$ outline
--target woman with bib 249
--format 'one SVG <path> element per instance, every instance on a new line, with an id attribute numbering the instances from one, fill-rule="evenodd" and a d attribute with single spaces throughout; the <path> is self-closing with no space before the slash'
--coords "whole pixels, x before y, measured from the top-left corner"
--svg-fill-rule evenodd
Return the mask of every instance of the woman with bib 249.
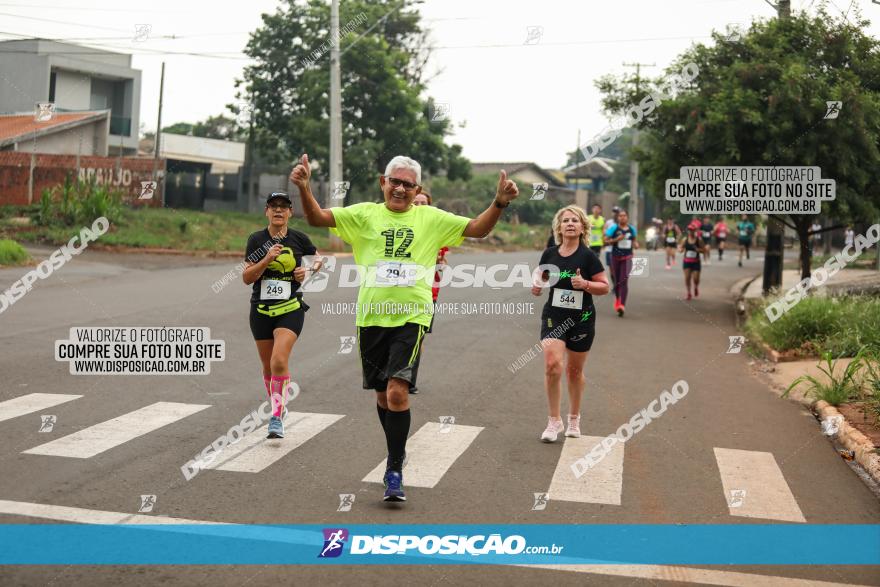
<path id="1" fill-rule="evenodd" d="M 264 386 L 272 403 L 272 414 L 268 428 L 268 438 L 284 438 L 282 412 L 291 378 L 288 363 L 291 351 L 303 328 L 305 311 L 309 308 L 302 300 L 300 289 L 308 271 L 317 272 L 322 265 L 319 259 L 308 269 L 302 265 L 304 255 L 317 255 L 317 250 L 306 234 L 289 228 L 287 223 L 293 214 L 291 201 L 286 193 L 274 192 L 267 197 L 265 212 L 269 222 L 268 227 L 250 235 L 247 244 L 245 267 L 242 278 L 245 284 L 253 286 L 250 315 L 250 326 L 262 364 Z"/>

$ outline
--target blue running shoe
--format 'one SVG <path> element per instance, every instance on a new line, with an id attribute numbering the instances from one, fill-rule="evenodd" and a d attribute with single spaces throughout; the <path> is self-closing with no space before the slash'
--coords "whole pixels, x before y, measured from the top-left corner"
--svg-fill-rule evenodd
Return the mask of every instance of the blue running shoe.
<path id="1" fill-rule="evenodd" d="M 283 423 L 280 417 L 272 416 L 269 421 L 267 438 L 271 439 L 274 438 L 284 438 L 284 430 Z"/>
<path id="2" fill-rule="evenodd" d="M 407 501 L 403 491 L 402 474 L 398 472 L 390 469 L 386 471 L 383 481 L 386 489 L 384 495 L 383 500 L 389 502 L 400 502 Z"/>

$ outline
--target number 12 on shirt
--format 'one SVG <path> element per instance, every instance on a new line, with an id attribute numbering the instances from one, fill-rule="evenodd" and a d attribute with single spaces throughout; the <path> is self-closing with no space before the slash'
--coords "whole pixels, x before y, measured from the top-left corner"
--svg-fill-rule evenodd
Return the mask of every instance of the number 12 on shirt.
<path id="1" fill-rule="evenodd" d="M 383 236 L 385 236 L 385 245 L 384 254 L 387 257 L 402 258 L 407 258 L 411 257 L 411 253 L 407 251 L 412 242 L 414 237 L 414 233 L 412 229 L 408 227 L 403 227 L 395 229 L 390 228 L 380 233 Z M 395 239 L 403 239 L 395 250 Z"/>

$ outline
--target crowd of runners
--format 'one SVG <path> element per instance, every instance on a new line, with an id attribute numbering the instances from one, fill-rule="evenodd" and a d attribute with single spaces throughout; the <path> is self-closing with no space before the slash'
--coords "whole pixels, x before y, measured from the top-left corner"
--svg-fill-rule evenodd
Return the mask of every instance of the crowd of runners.
<path id="1" fill-rule="evenodd" d="M 375 393 L 377 415 L 387 444 L 384 501 L 406 501 L 402 477 L 412 416 L 410 395 L 418 393 L 417 378 L 426 336 L 432 329 L 441 273 L 447 264 L 448 248 L 460 245 L 465 237 L 486 238 L 518 192 L 516 184 L 501 170 L 492 202 L 475 219 L 452 214 L 435 207 L 430 194 L 421 185 L 421 165 L 406 156 L 394 157 L 377 180 L 384 200 L 333 208 L 321 208 L 310 189 L 311 167 L 304 154 L 289 176 L 298 189 L 305 218 L 311 226 L 327 227 L 352 247 L 355 263 L 364 270 L 356 304 L 357 347 L 362 370 L 362 387 Z M 596 336 L 596 298 L 614 292 L 613 310 L 620 318 L 625 315 L 635 250 L 639 249 L 639 232 L 624 209 L 613 207 L 607 219 L 598 203 L 589 214 L 576 205 L 565 206 L 553 215 L 550 238 L 538 262 L 545 270 L 536 276 L 530 293 L 544 298 L 539 334 L 544 358 L 544 376 L 549 418 L 540 440 L 554 443 L 562 432 L 568 437 L 580 437 L 580 405 L 585 386 L 584 365 Z M 303 329 L 308 306 L 302 299 L 302 285 L 309 273 L 321 270 L 321 256 L 306 234 L 287 227 L 294 210 L 289 195 L 273 191 L 265 200 L 267 227 L 249 236 L 243 281 L 251 287 L 250 325 L 261 363 L 264 387 L 273 407 L 267 438 L 284 438 L 284 415 L 290 387 L 289 356 Z M 701 265 L 710 263 L 713 240 L 721 262 L 730 230 L 724 220 L 692 219 L 683 230 L 671 217 L 651 231 L 665 248 L 665 268 L 670 270 L 681 253 L 687 301 L 699 296 Z M 749 258 L 755 225 L 744 215 L 735 228 L 740 263 Z M 568 384 L 568 415 L 562 420 L 562 380 Z M 400 308 L 402 313 L 372 312 L 367 308 Z M 433 282 L 416 276 L 433 274 Z"/>

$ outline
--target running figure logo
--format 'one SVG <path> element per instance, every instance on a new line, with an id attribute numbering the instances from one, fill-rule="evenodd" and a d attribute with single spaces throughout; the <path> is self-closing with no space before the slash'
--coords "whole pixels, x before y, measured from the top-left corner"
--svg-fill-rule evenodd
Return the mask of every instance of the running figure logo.
<path id="1" fill-rule="evenodd" d="M 431 114 L 430 119 L 431 122 L 441 122 L 447 120 L 450 112 L 450 107 L 449 103 L 441 103 L 437 102 L 439 103 L 434 103 L 433 107 L 430 113 Z"/>
<path id="2" fill-rule="evenodd" d="M 355 494 L 339 494 L 340 503 L 336 511 L 346 512 L 351 510 L 355 499 Z"/>
<path id="3" fill-rule="evenodd" d="M 141 495 L 141 505 L 137 512 L 142 513 L 147 513 L 152 512 L 153 508 L 156 503 L 156 495 Z"/>
<path id="4" fill-rule="evenodd" d="M 346 181 L 339 181 L 334 183 L 334 188 L 331 200 L 341 200 L 345 198 L 346 194 L 350 187 L 350 182 Z"/>
<path id="5" fill-rule="evenodd" d="M 647 275 L 648 263 L 648 257 L 632 257 L 632 266 L 631 270 L 629 274 L 630 277 L 641 276 Z"/>
<path id="6" fill-rule="evenodd" d="M 141 192 L 138 199 L 152 199 L 155 191 L 157 187 L 157 182 L 153 181 L 141 181 Z"/>
<path id="7" fill-rule="evenodd" d="M 546 192 L 548 188 L 548 183 L 544 182 L 542 183 L 533 183 L 533 193 L 529 200 L 544 200 Z"/>
<path id="8" fill-rule="evenodd" d="M 534 493 L 534 503 L 531 511 L 540 511 L 545 510 L 547 505 L 549 501 L 549 494 L 545 492 L 543 493 Z"/>
<path id="9" fill-rule="evenodd" d="M 333 558 L 338 557 L 343 553 L 344 544 L 348 538 L 349 534 L 348 530 L 344 529 L 327 529 L 323 529 L 324 540 L 323 549 L 317 558 Z"/>
<path id="10" fill-rule="evenodd" d="M 51 102 L 47 102 L 43 103 L 35 103 L 34 122 L 46 122 L 51 120 L 54 116 L 56 109 L 55 103 Z"/>
<path id="11" fill-rule="evenodd" d="M 151 31 L 151 24 L 135 24 L 135 35 L 132 40 L 135 42 L 142 42 L 147 40 Z"/>
<path id="12" fill-rule="evenodd" d="M 738 508 L 742 506 L 746 495 L 746 490 L 742 489 L 730 489 L 730 497 L 728 501 L 729 508 Z"/>
<path id="13" fill-rule="evenodd" d="M 355 346 L 356 340 L 356 336 L 340 336 L 340 348 L 337 354 L 350 354 Z"/>
<path id="14" fill-rule="evenodd" d="M 533 26 L 527 26 L 527 37 L 525 41 L 524 40 L 524 45 L 535 45 L 539 43 L 543 35 L 543 26 L 537 25 Z"/>
<path id="15" fill-rule="evenodd" d="M 41 424 L 38 432 L 52 432 L 55 422 L 56 424 L 57 419 L 55 415 L 41 415 Z"/>
<path id="16" fill-rule="evenodd" d="M 824 419 L 821 423 L 822 431 L 826 436 L 833 436 L 839 432 L 840 425 L 843 423 L 844 419 L 842 415 L 838 414 Z"/>
<path id="17" fill-rule="evenodd" d="M 335 256 L 324 256 L 320 258 L 322 262 L 322 266 L 320 270 L 309 274 L 306 278 L 301 287 L 301 291 L 308 293 L 324 291 L 329 283 L 328 275 L 335 271 L 336 263 L 337 260 Z M 308 267 L 312 266 L 319 256 L 305 255 L 303 258 L 303 266 Z"/>
<path id="18" fill-rule="evenodd" d="M 726 352 L 728 354 L 739 354 L 743 347 L 746 339 L 742 336 L 729 336 L 729 347 Z"/>
<path id="19" fill-rule="evenodd" d="M 823 119 L 837 119 L 839 114 L 842 107 L 842 101 L 826 101 L 826 107 L 827 109 Z"/>
<path id="20" fill-rule="evenodd" d="M 455 416 L 439 416 L 440 424 L 439 433 L 447 433 L 451 432 L 454 426 L 455 420 Z"/>

